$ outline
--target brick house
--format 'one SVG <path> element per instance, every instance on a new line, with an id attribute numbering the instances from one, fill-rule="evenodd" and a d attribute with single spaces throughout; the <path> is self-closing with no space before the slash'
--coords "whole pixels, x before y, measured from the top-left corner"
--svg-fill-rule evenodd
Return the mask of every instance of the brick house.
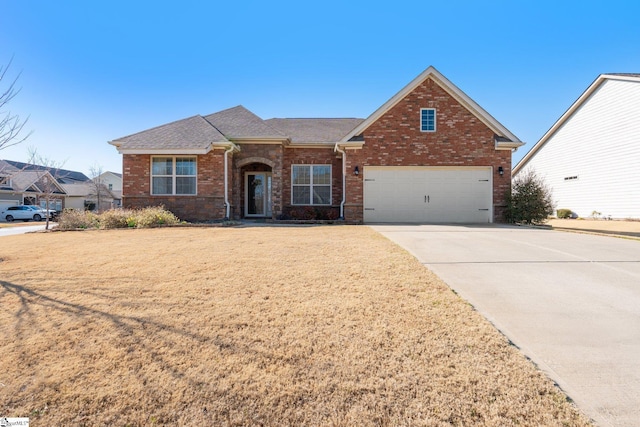
<path id="1" fill-rule="evenodd" d="M 522 142 L 434 68 L 429 67 L 366 119 L 349 118 L 329 119 L 262 119 L 243 107 L 239 106 L 205 116 L 198 115 L 110 141 L 123 156 L 123 207 L 163 205 L 184 220 L 203 221 L 230 218 L 341 218 L 354 222 L 492 222 L 501 220 L 506 196 L 510 189 L 511 154 Z"/>

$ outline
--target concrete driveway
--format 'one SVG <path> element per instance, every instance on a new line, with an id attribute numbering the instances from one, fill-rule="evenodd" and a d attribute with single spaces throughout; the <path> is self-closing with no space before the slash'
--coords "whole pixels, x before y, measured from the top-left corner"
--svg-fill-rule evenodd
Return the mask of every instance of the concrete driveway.
<path id="1" fill-rule="evenodd" d="M 640 426 L 640 241 L 601 236 L 509 226 L 378 225 L 371 227 L 407 249 L 487 318 L 559 385 L 576 403 L 584 413 L 601 426 Z"/>

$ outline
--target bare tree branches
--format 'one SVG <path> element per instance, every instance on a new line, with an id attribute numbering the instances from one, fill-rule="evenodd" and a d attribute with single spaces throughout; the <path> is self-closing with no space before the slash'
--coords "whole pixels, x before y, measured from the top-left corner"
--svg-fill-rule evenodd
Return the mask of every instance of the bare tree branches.
<path id="1" fill-rule="evenodd" d="M 113 197 L 107 188 L 103 180 L 102 176 L 104 172 L 102 166 L 95 162 L 94 165 L 90 167 L 91 189 L 90 196 L 95 197 L 96 201 L 96 206 L 95 208 L 96 212 L 102 212 L 104 208 L 105 201 Z"/>
<path id="2" fill-rule="evenodd" d="M 5 89 L 1 89 L 6 83 L 8 77 L 7 73 L 12 63 L 12 59 L 5 67 L 0 66 L 0 150 L 21 143 L 31 135 L 32 131 L 20 138 L 20 135 L 29 118 L 22 120 L 19 115 L 16 115 L 7 110 L 7 104 L 21 91 L 16 86 L 20 73 L 11 81 Z"/>
<path id="3" fill-rule="evenodd" d="M 45 229 L 49 229 L 49 221 L 50 217 L 49 212 L 51 201 L 61 197 L 64 192 L 61 188 L 58 182 L 60 179 L 64 178 L 62 168 L 65 162 L 56 161 L 44 156 L 40 155 L 34 147 L 29 147 L 29 163 L 38 167 L 31 169 L 37 172 L 38 179 L 37 184 L 42 193 L 41 197 L 45 199 L 45 208 L 47 212 Z"/>

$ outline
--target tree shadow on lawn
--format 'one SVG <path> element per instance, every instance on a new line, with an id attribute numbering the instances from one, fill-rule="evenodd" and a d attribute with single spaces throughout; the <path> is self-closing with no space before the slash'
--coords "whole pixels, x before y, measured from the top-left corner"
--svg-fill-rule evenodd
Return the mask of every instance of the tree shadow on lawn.
<path id="1" fill-rule="evenodd" d="M 117 328 L 123 331 L 120 335 L 132 335 L 141 330 L 148 334 L 162 332 L 166 332 L 201 343 L 210 342 L 211 337 L 141 317 L 133 316 L 118 315 L 79 304 L 64 301 L 51 297 L 39 292 L 20 285 L 0 280 L 0 285 L 3 291 L 0 295 L 1 299 L 7 294 L 14 294 L 20 300 L 20 307 L 14 315 L 16 322 L 17 339 L 21 339 L 21 325 L 26 316 L 30 320 L 37 320 L 31 310 L 31 306 L 37 305 L 49 309 L 56 310 L 65 314 L 78 317 L 89 318 L 93 317 L 107 321 Z M 213 344 L 221 348 L 229 348 L 229 344 L 224 342 L 218 342 L 214 340 Z M 91 293 L 86 290 L 81 293 Z M 105 298 L 104 294 L 99 297 Z"/>
<path id="2" fill-rule="evenodd" d="M 17 374 L 21 376 L 48 376 L 50 372 L 37 372 L 49 369 L 56 370 L 65 364 L 65 354 L 59 354 L 56 346 L 64 347 L 69 358 L 82 358 L 77 371 L 73 368 L 65 373 L 70 377 L 58 379 L 60 383 L 73 383 L 72 377 L 80 377 L 94 368 L 86 365 L 93 363 L 99 364 L 104 362 L 104 348 L 116 348 L 106 366 L 115 365 L 125 372 L 112 371 L 101 366 L 106 375 L 119 377 L 126 376 L 142 382 L 145 401 L 167 401 L 166 384 L 157 384 L 161 381 L 153 372 L 162 373 L 163 381 L 181 384 L 182 388 L 202 389 L 209 380 L 196 374 L 199 370 L 187 371 L 199 363 L 204 364 L 210 362 L 192 354 L 207 348 L 218 352 L 239 354 L 256 353 L 255 357 L 274 360 L 277 354 L 264 354 L 246 342 L 235 342 L 231 339 L 212 334 L 208 336 L 189 329 L 164 323 L 140 316 L 115 314 L 80 304 L 62 300 L 18 284 L 0 280 L 0 302 L 13 294 L 18 300 L 17 308 L 11 314 L 12 306 L 5 305 L 2 311 L 15 319 L 12 332 L 9 325 L 5 325 L 4 342 L 10 341 L 11 353 L 4 353 L 0 366 L 5 363 L 10 364 L 9 357 L 15 358 Z M 0 402 L 0 412 L 16 405 L 23 396 L 12 397 L 11 392 L 16 392 L 25 385 L 10 390 L 6 388 L 8 401 Z M 93 400 L 98 388 L 82 390 L 85 402 Z M 28 345 L 35 341 L 40 345 L 44 341 L 43 350 L 36 351 Z M 88 349 L 83 347 L 83 341 L 98 342 L 97 346 Z M 38 394 L 38 390 L 26 390 L 32 398 Z M 26 384 L 33 384 L 34 380 L 21 379 Z M 183 355 L 184 359 L 177 359 L 173 353 Z M 63 339 L 74 343 L 70 344 L 62 343 Z M 130 405 L 144 405 L 141 401 Z M 114 354 L 122 358 L 114 358 Z"/>
<path id="3" fill-rule="evenodd" d="M 106 301 L 100 293 L 91 306 L 51 296 L 50 290 L 46 292 L 0 279 L 0 300 L 3 304 L 3 317 L 15 320 L 6 322 L 0 336 L 7 350 L 0 355 L 0 371 L 9 368 L 0 380 L 7 383 L 0 395 L 0 413 L 20 413 L 44 423 L 54 419 L 72 424 L 109 424 L 108 410 L 120 421 L 134 421 L 140 425 L 147 424 L 152 416 L 154 422 L 162 424 L 197 422 L 201 425 L 218 425 L 226 419 L 244 420 L 263 419 L 264 424 L 277 423 L 279 416 L 303 417 L 296 424 L 304 424 L 303 419 L 318 410 L 316 400 L 324 398 L 340 389 L 341 378 L 328 375 L 315 390 L 315 380 L 307 375 L 313 359 L 304 343 L 282 342 L 267 343 L 253 333 L 271 326 L 237 317 L 207 318 L 201 324 L 181 323 L 180 317 L 191 309 L 182 303 L 176 313 L 176 322 L 153 320 L 153 315 L 166 316 L 175 306 L 167 304 L 154 311 L 130 315 L 118 313 L 134 295 L 120 301 L 107 301 L 115 310 L 95 308 Z M 374 397 L 368 392 L 354 399 L 358 402 L 337 400 L 328 407 L 339 415 Z M 331 356 L 326 369 L 330 370 L 342 359 L 339 352 Z M 263 390 L 265 378 L 274 383 L 266 394 Z M 73 297 L 82 296 L 85 290 L 72 293 Z"/>

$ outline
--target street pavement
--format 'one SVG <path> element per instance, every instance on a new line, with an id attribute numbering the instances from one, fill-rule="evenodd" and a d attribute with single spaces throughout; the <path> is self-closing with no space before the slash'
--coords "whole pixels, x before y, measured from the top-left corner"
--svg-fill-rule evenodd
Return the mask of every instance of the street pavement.
<path id="1" fill-rule="evenodd" d="M 560 386 L 585 414 L 601 426 L 640 426 L 640 241 L 603 236 L 501 225 L 456 226 L 440 225 L 373 225 L 374 229 L 405 248 L 487 318 L 545 373 Z"/>
<path id="2" fill-rule="evenodd" d="M 9 227 L 4 227 L 0 228 L 0 237 L 4 236 L 24 234 L 30 232 L 45 230 L 46 223 L 42 223 L 37 225 L 25 225 Z M 53 223 L 50 223 L 50 228 L 52 227 Z"/>

